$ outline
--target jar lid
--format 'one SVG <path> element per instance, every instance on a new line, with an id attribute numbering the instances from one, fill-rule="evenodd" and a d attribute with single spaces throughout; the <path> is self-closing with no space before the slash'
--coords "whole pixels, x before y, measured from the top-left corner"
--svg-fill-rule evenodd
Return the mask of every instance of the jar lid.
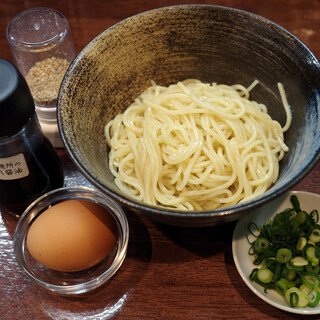
<path id="1" fill-rule="evenodd" d="M 7 60 L 0 58 L 0 137 L 5 137 L 10 136 L 20 131 L 34 113 L 35 112 L 35 108 L 33 99 L 26 81 L 16 67 Z"/>

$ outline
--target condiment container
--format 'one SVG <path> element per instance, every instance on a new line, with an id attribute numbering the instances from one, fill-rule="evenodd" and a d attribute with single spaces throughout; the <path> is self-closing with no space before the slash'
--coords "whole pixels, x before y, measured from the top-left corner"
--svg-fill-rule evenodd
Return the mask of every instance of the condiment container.
<path id="1" fill-rule="evenodd" d="M 62 80 L 66 71 L 76 54 L 68 22 L 66 18 L 59 12 L 51 8 L 39 7 L 24 10 L 11 20 L 7 27 L 7 37 L 11 50 L 15 64 L 26 79 L 35 102 L 36 111 L 41 125 L 44 131 L 55 147 L 63 147 L 62 142 L 57 125 L 56 110 L 58 94 Z"/>
<path id="2" fill-rule="evenodd" d="M 67 187 L 54 190 L 43 195 L 31 204 L 25 211 L 19 220 L 14 235 L 14 247 L 15 253 L 18 263 L 27 275 L 35 284 L 48 291 L 63 295 L 72 295 L 81 294 L 96 289 L 104 284 L 115 275 L 123 263 L 126 256 L 129 238 L 129 228 L 126 216 L 119 204 L 94 188 L 77 186 Z M 84 200 L 91 201 L 101 206 L 105 209 L 107 214 L 112 216 L 117 226 L 117 237 L 116 244 L 107 257 L 97 264 L 85 270 L 73 272 L 57 271 L 43 266 L 32 257 L 28 249 L 27 242 L 28 233 L 32 225 L 48 208 L 52 208 L 56 205 L 68 200 Z"/>
<path id="3" fill-rule="evenodd" d="M 0 58 L 0 206 L 4 211 L 19 217 L 29 204 L 43 194 L 53 189 L 62 187 L 64 182 L 63 169 L 59 158 L 51 143 L 44 135 L 39 124 L 33 100 L 26 82 L 22 75 L 15 66 L 6 60 Z"/>

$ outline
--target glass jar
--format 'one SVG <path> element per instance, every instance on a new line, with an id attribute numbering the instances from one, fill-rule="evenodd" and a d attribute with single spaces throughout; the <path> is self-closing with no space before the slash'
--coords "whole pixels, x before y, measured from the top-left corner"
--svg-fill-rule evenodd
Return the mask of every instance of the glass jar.
<path id="1" fill-rule="evenodd" d="M 63 147 L 57 124 L 56 114 L 57 100 L 60 86 L 66 71 L 76 54 L 68 22 L 64 15 L 54 9 L 42 7 L 36 7 L 24 11 L 15 16 L 10 22 L 7 27 L 7 37 L 13 57 L 14 63 L 26 80 L 29 87 L 35 103 L 35 107 L 42 127 L 50 140 L 57 147 Z"/>

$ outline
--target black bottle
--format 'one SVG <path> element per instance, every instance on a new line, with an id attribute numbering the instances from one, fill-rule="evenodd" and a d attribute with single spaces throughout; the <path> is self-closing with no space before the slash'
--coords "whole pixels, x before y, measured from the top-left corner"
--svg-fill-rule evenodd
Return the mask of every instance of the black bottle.
<path id="1" fill-rule="evenodd" d="M 16 67 L 9 62 L 0 58 L 0 204 L 1 210 L 19 217 L 28 205 L 43 194 L 49 191 L 63 186 L 64 179 L 62 166 L 60 160 L 51 143 L 44 135 L 40 126 L 35 110 L 34 102 L 27 84 L 25 80 Z"/>

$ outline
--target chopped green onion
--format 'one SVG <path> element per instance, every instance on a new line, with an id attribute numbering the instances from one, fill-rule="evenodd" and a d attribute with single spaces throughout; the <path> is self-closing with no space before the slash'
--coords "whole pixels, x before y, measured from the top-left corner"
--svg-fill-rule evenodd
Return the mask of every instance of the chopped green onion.
<path id="1" fill-rule="evenodd" d="M 310 216 L 317 224 L 319 221 L 319 215 L 318 210 L 313 210 L 310 212 Z"/>
<path id="2" fill-rule="evenodd" d="M 249 233 L 255 237 L 257 237 L 257 234 L 256 236 L 255 232 L 259 232 L 259 230 L 258 226 L 254 223 L 250 223 L 248 227 L 248 229 Z M 256 230 L 251 230 L 254 229 Z"/>
<path id="3" fill-rule="evenodd" d="M 291 307 L 293 307 L 297 306 L 298 300 L 298 293 L 301 291 L 296 287 L 291 287 L 293 288 L 289 288 L 285 293 L 285 297 L 288 302 L 289 303 Z"/>
<path id="4" fill-rule="evenodd" d="M 294 266 L 298 267 L 302 267 L 308 265 L 308 261 L 302 257 L 298 256 L 291 259 L 291 264 Z"/>
<path id="5" fill-rule="evenodd" d="M 273 257 L 266 259 L 265 264 L 266 267 L 271 270 L 275 270 L 277 265 L 276 259 Z"/>
<path id="6" fill-rule="evenodd" d="M 320 282 L 319 278 L 315 275 L 310 273 L 305 273 L 301 275 L 301 279 L 303 284 L 311 288 L 319 287 Z"/>
<path id="7" fill-rule="evenodd" d="M 304 237 L 300 237 L 297 243 L 296 248 L 298 251 L 302 251 L 304 247 L 305 247 L 307 243 L 307 239 Z"/>
<path id="8" fill-rule="evenodd" d="M 281 275 L 281 266 L 280 264 L 276 264 L 276 265 L 273 272 L 273 279 L 272 277 L 273 282 L 278 281 L 276 280 L 280 279 Z"/>
<path id="9" fill-rule="evenodd" d="M 300 203 L 296 195 L 291 195 L 290 199 L 291 203 L 292 204 L 294 209 L 296 212 L 300 212 L 301 211 L 300 204 Z"/>
<path id="10" fill-rule="evenodd" d="M 297 213 L 296 218 L 296 219 L 300 225 L 304 223 L 305 223 L 305 222 L 307 218 L 307 213 L 305 211 L 301 211 Z"/>
<path id="11" fill-rule="evenodd" d="M 319 264 L 319 260 L 316 256 L 316 247 L 313 245 L 309 244 L 306 249 L 305 253 L 308 260 L 311 264 L 314 267 L 318 265 Z"/>
<path id="12" fill-rule="evenodd" d="M 287 275 L 287 279 L 291 281 L 294 280 L 295 276 L 296 278 L 296 274 L 295 270 L 289 270 L 288 274 Z"/>
<path id="13" fill-rule="evenodd" d="M 319 264 L 315 266 L 313 266 L 310 264 L 308 264 L 305 268 L 306 271 L 310 273 L 312 273 L 316 275 L 318 275 L 320 271 L 320 267 Z"/>
<path id="14" fill-rule="evenodd" d="M 300 291 L 296 294 L 298 294 L 298 300 L 297 307 L 302 308 L 303 308 L 307 307 L 310 301 L 309 298 L 309 296 L 305 293 L 301 291 Z"/>
<path id="15" fill-rule="evenodd" d="M 288 270 L 293 270 L 299 272 L 304 270 L 304 266 L 295 266 L 291 264 L 291 261 L 290 263 L 286 263 L 286 268 L 290 269 Z"/>
<path id="16" fill-rule="evenodd" d="M 270 283 L 272 280 L 273 275 L 272 271 L 267 268 L 263 268 L 265 267 L 261 268 L 257 271 L 257 276 L 258 280 L 262 282 L 263 283 Z"/>
<path id="17" fill-rule="evenodd" d="M 313 245 L 308 245 L 308 247 L 306 249 L 306 256 L 309 261 L 312 261 L 315 257 L 316 259 L 315 252 L 315 246 Z"/>
<path id="18" fill-rule="evenodd" d="M 292 259 L 292 253 L 290 249 L 285 248 L 281 248 L 277 251 L 276 255 L 276 259 L 278 263 L 284 264 L 288 262 Z"/>
<path id="19" fill-rule="evenodd" d="M 285 297 L 291 307 L 296 307 L 303 308 L 307 306 L 311 307 L 319 304 L 318 297 L 318 292 L 320 298 L 320 234 L 319 215 L 318 210 L 313 210 L 309 213 L 301 209 L 299 201 L 296 195 L 291 195 L 290 200 L 293 208 L 288 208 L 278 213 L 264 225 L 260 227 L 254 223 L 248 224 L 249 236 L 254 237 L 254 241 L 250 240 L 247 234 L 247 239 L 250 245 L 249 254 L 254 256 L 253 264 L 258 267 L 252 270 L 249 278 L 263 287 L 266 294 L 268 290 L 275 290 Z"/>
<path id="20" fill-rule="evenodd" d="M 299 287 L 299 290 L 306 293 L 307 294 L 309 294 L 311 290 L 314 290 L 312 288 L 308 287 L 303 284 Z"/>
<path id="21" fill-rule="evenodd" d="M 286 292 L 288 289 L 287 283 L 284 278 L 282 278 L 275 283 L 275 288 L 278 293 L 284 296 Z"/>
<path id="22" fill-rule="evenodd" d="M 313 242 L 314 243 L 316 243 L 320 241 L 320 230 L 313 230 L 309 237 L 309 240 Z"/>
<path id="23" fill-rule="evenodd" d="M 303 308 L 307 306 L 308 306 L 310 300 L 309 299 L 308 294 L 300 290 L 296 287 L 291 287 L 286 291 L 285 296 L 291 307 L 296 307 Z"/>
<path id="24" fill-rule="evenodd" d="M 266 250 L 270 247 L 270 243 L 268 239 L 262 237 L 258 237 L 255 242 L 254 245 L 255 251 L 258 253 L 263 252 L 261 251 Z"/>
<path id="25" fill-rule="evenodd" d="M 308 293 L 309 303 L 309 307 L 313 307 L 317 306 L 320 300 L 320 292 L 318 290 L 314 289 L 313 289 Z"/>
<path id="26" fill-rule="evenodd" d="M 286 268 L 283 268 L 281 273 L 284 278 L 291 281 L 296 277 L 296 271 L 291 269 L 289 269 L 285 267 Z"/>
<path id="27" fill-rule="evenodd" d="M 297 292 L 292 292 L 289 297 L 290 297 L 290 298 L 289 302 L 291 307 L 295 308 L 298 304 L 299 298 L 299 296 Z"/>

